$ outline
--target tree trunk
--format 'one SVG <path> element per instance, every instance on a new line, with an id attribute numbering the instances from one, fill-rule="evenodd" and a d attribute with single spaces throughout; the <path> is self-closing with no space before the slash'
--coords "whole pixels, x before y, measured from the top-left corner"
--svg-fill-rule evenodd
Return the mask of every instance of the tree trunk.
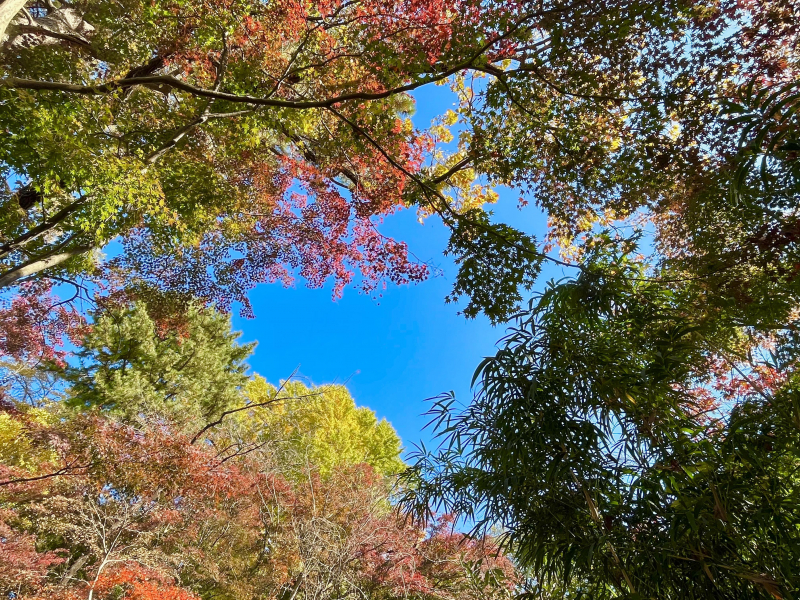
<path id="1" fill-rule="evenodd" d="M 63 208 L 39 225 L 31 229 L 17 238 L 6 243 L 0 246 L 0 259 L 4 258 L 16 250 L 20 248 L 44 234 L 52 230 L 73 213 L 84 206 L 86 202 L 84 197 Z"/>
<path id="2" fill-rule="evenodd" d="M 40 259 L 33 260 L 13 268 L 0 275 L 0 289 L 10 286 L 20 279 L 40 272 L 46 269 L 57 265 L 73 257 L 90 251 L 93 248 L 89 246 L 81 246 L 56 254 Z"/>
<path id="3" fill-rule="evenodd" d="M 20 12 L 27 2 L 27 0 L 0 0 L 0 43 L 5 42 L 6 38 L 6 31 L 9 25 L 16 15 Z"/>

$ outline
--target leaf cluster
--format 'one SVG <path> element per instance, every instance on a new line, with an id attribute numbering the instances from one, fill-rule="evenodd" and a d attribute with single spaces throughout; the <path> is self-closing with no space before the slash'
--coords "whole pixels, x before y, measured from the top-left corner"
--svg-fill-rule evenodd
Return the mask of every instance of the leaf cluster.
<path id="1" fill-rule="evenodd" d="M 475 373 L 477 392 L 473 403 L 458 410 L 452 396 L 438 399 L 430 412 L 439 448 L 418 450 L 413 468 L 405 474 L 410 490 L 403 501 L 420 514 L 433 506 L 462 515 L 477 533 L 497 523 L 506 531 L 505 544 L 529 571 L 542 598 L 558 589 L 569 597 L 624 598 L 746 598 L 793 597 L 800 585 L 791 566 L 800 559 L 794 504 L 799 488 L 795 381 L 791 369 L 785 384 L 772 392 L 752 381 L 734 408 L 704 403 L 696 391 L 709 376 L 709 358 L 737 344 L 740 332 L 724 318 L 710 319 L 691 309 L 692 295 L 677 293 L 644 273 L 642 266 L 624 257 L 597 255 L 576 278 L 551 284 L 516 321 L 497 354 L 484 360 Z"/>

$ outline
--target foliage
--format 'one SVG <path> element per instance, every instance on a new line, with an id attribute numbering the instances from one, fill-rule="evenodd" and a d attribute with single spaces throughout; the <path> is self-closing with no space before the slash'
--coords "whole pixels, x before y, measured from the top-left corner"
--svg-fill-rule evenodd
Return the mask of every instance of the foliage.
<path id="1" fill-rule="evenodd" d="M 35 435 L 30 435 L 32 429 L 35 431 L 52 423 L 54 419 L 53 414 L 43 409 L 29 408 L 23 412 L 14 409 L 14 404 L 7 401 L 3 401 L 4 412 L 0 413 L 0 459 L 5 468 L 19 468 L 29 470 L 36 470 L 50 463 L 55 457 L 48 449 L 39 444 L 41 440 Z"/>
<path id="2" fill-rule="evenodd" d="M 730 316 L 697 311 L 691 290 L 676 292 L 629 259 L 601 253 L 585 264 L 579 277 L 550 284 L 513 326 L 497 354 L 485 360 L 476 371 L 477 396 L 466 409 L 458 411 L 451 396 L 440 398 L 431 410 L 441 447 L 417 452 L 415 467 L 406 474 L 410 489 L 404 501 L 420 513 L 435 505 L 474 521 L 476 532 L 498 522 L 507 530 L 505 542 L 530 573 L 543 596 L 559 589 L 570 597 L 612 598 L 621 597 L 749 598 L 794 597 L 800 584 L 793 566 L 800 558 L 795 505 L 800 490 L 796 376 L 793 369 L 797 354 L 775 350 L 772 359 L 739 353 L 752 346 Z"/>
<path id="3" fill-rule="evenodd" d="M 172 414 L 174 419 L 196 420 L 202 418 L 209 419 L 240 401 L 239 389 L 247 382 L 245 360 L 252 352 L 255 344 L 238 345 L 235 341 L 238 334 L 230 332 L 230 319 L 214 310 L 191 307 L 185 316 L 185 331 L 170 332 L 160 335 L 155 323 L 142 303 L 98 312 L 92 327 L 81 342 L 81 347 L 75 354 L 78 362 L 59 368 L 59 374 L 70 387 L 67 405 L 83 408 L 96 407 L 113 412 L 127 421 L 152 414 Z"/>
<path id="4" fill-rule="evenodd" d="M 460 266 L 453 291 L 446 301 L 456 301 L 462 296 L 468 297 L 469 301 L 463 312 L 468 317 L 475 317 L 482 311 L 493 324 L 505 321 L 518 310 L 522 299 L 520 288 L 530 290 L 540 271 L 543 258 L 538 253 L 535 239 L 503 224 L 491 225 L 487 216 L 477 209 L 473 209 L 466 220 L 457 223 L 453 230 L 446 252 L 455 256 L 455 262 Z"/>
<path id="5" fill-rule="evenodd" d="M 235 587 L 223 597 L 269 597 L 334 598 L 351 595 L 381 598 L 505 598 L 514 582 L 513 570 L 507 559 L 493 557 L 495 549 L 489 541 L 473 542 L 446 531 L 447 524 L 426 532 L 397 517 L 386 503 L 387 486 L 370 467 L 339 467 L 322 479 L 315 471 L 307 472 L 306 477 L 293 484 L 279 478 L 269 478 L 261 508 L 269 535 L 264 559 L 256 563 L 252 562 L 253 553 L 243 553 L 240 546 L 220 548 L 211 555 L 209 564 L 201 564 L 198 575 L 206 586 L 219 585 L 210 581 L 209 574 L 221 570 Z M 475 574 L 488 575 L 485 586 L 475 585 Z"/>
<path id="6" fill-rule="evenodd" d="M 799 595 L 797 325 L 800 277 L 797 143 L 800 6 L 791 0 L 601 1 L 356 0 L 323 2 L 214 0 L 77 2 L 33 2 L 12 20 L 0 55 L 0 164 L 7 186 L 0 194 L 0 290 L 15 290 L 3 306 L 0 350 L 8 358 L 0 433 L 0 558 L 3 589 L 21 595 L 191 598 L 506 597 L 520 586 L 510 563 L 482 533 L 501 523 L 504 542 L 529 575 L 532 593 L 545 597 L 790 598 Z M 463 313 L 501 323 L 515 313 L 546 261 L 576 262 L 577 276 L 548 286 L 520 316 L 498 352 L 477 368 L 477 397 L 463 410 L 441 397 L 432 412 L 442 447 L 420 451 L 403 487 L 406 504 L 420 517 L 437 507 L 475 523 L 472 541 L 447 530 L 453 516 L 431 521 L 428 533 L 392 515 L 385 475 L 400 469 L 398 436 L 340 387 L 247 382 L 243 362 L 253 347 L 237 345 L 222 312 L 238 301 L 249 316 L 248 289 L 298 274 L 316 287 L 333 278 L 335 295 L 360 272 L 362 288 L 423 280 L 428 268 L 412 261 L 404 243 L 383 237 L 376 228 L 383 216 L 413 205 L 422 217 L 436 213 L 452 231 L 449 249 L 460 268 L 450 300 L 468 299 Z M 492 223 L 482 205 L 496 200 L 498 185 L 511 186 L 548 213 L 546 246 L 508 224 Z M 450 84 L 458 103 L 424 132 L 411 125 L 412 91 L 432 83 Z M 84 277 L 94 280 L 102 295 L 90 329 L 74 306 L 85 295 Z M 65 304 L 50 294 L 53 281 L 72 284 L 77 294 Z M 653 260 L 631 256 L 644 231 L 654 250 Z M 82 343 L 75 362 L 53 346 L 67 339 Z M 557 243 L 565 261 L 547 254 Z"/>
<path id="7" fill-rule="evenodd" d="M 410 260 L 405 244 L 383 237 L 375 228 L 382 217 L 420 199 L 417 181 L 431 139 L 407 120 L 414 104 L 407 92 L 498 53 L 503 35 L 471 39 L 479 12 L 497 20 L 497 11 L 465 0 L 322 2 L 187 2 L 126 0 L 112 5 L 80 1 L 66 7 L 33 1 L 14 22 L 3 44 L 0 120 L 6 133 L 0 146 L 0 167 L 9 185 L 0 198 L 3 207 L 0 288 L 40 277 L 86 275 L 203 298 L 226 310 L 237 300 L 250 315 L 246 292 L 259 282 L 289 282 L 296 271 L 316 288 L 332 277 L 337 295 L 359 270 L 365 290 L 385 279 L 398 283 L 424 279 L 428 268 Z M 114 239 L 122 242 L 122 253 L 107 261 L 97 252 Z M 468 195 L 473 177 L 462 177 L 450 185 Z"/>
<path id="8" fill-rule="evenodd" d="M 137 428 L 100 417 L 79 417 L 57 420 L 49 426 L 36 425 L 24 417 L 21 424 L 53 457 L 28 469 L 3 465 L 2 503 L 6 514 L 5 524 L 19 541 L 28 540 L 36 552 L 15 571 L 6 572 L 1 585 L 6 593 L 13 591 L 22 597 L 75 598 L 78 594 L 105 598 L 120 597 L 113 589 L 121 585 L 134 597 L 149 598 L 147 588 L 169 594 L 158 581 L 169 587 L 174 583 L 180 559 L 179 532 L 190 534 L 189 525 L 199 509 L 217 497 L 239 493 L 235 469 L 219 470 L 214 455 L 188 444 L 186 438 L 160 423 Z M 34 576 L 22 580 L 20 570 L 37 570 Z M 195 596 L 181 591 L 174 598 L 190 598 Z M 13 553 L 17 562 L 25 556 Z"/>
<path id="9" fill-rule="evenodd" d="M 481 73 L 466 73 L 452 85 L 459 97 L 458 120 L 463 133 L 460 152 L 473 159 L 470 166 L 493 182 L 517 187 L 549 214 L 548 240 L 560 243 L 567 254 L 589 241 L 596 230 L 617 221 L 650 220 L 657 230 L 674 219 L 674 211 L 712 174 L 739 152 L 735 140 L 728 136 L 719 112 L 721 101 L 736 100 L 741 85 L 758 78 L 762 83 L 793 81 L 798 71 L 796 3 L 781 0 L 766 2 L 677 2 L 666 5 L 633 1 L 593 3 L 590 9 L 565 2 L 544 3 L 544 10 L 516 30 L 506 60 L 487 64 Z"/>
<path id="10" fill-rule="evenodd" d="M 67 353 L 58 347 L 63 346 L 65 337 L 74 342 L 85 332 L 85 320 L 75 308 L 68 306 L 52 293 L 52 285 L 49 281 L 25 283 L 15 297 L 0 304 L 0 319 L 3 323 L 0 333 L 0 354 L 22 362 L 33 363 L 44 361 L 55 361 L 62 362 Z"/>
<path id="11" fill-rule="evenodd" d="M 271 462 L 269 448 L 233 455 L 211 444 L 193 444 L 165 418 L 131 426 L 114 421 L 110 415 L 75 416 L 40 426 L 27 417 L 30 410 L 4 413 L 52 454 L 52 460 L 29 466 L 0 465 L 0 529 L 3 533 L 0 555 L 7 558 L 0 569 L 0 591 L 22 598 L 135 598 L 143 600 L 151 598 L 336 598 L 356 593 L 378 598 L 416 597 L 421 599 L 508 598 L 517 580 L 512 566 L 489 539 L 471 541 L 449 530 L 449 520 L 441 520 L 426 533 L 389 506 L 389 481 L 366 464 L 336 466 L 324 477 L 310 464 L 303 479 L 286 479 L 281 471 L 295 466 Z"/>
<path id="12" fill-rule="evenodd" d="M 662 7 L 643 0 L 611 0 L 585 5 L 556 0 L 539 3 L 448 0 L 253 3 L 200 0 L 180 4 L 126 0 L 110 5 L 76 1 L 67 8 L 34 1 L 13 23 L 3 49 L 2 121 L 6 131 L 0 159 L 9 187 L 4 196 L 1 288 L 41 277 L 90 275 L 123 286 L 199 297 L 226 311 L 238 300 L 249 315 L 246 291 L 262 281 L 288 281 L 296 270 L 314 287 L 333 277 L 337 294 L 358 269 L 367 290 L 384 278 L 396 282 L 419 281 L 428 269 L 410 260 L 405 244 L 381 237 L 374 225 L 402 206 L 416 206 L 424 214 L 439 214 L 454 231 L 452 251 L 466 262 L 452 297 L 474 294 L 465 312 L 488 311 L 492 319 L 506 318 L 543 257 L 527 236 L 508 225 L 489 225 L 479 207 L 496 199 L 496 184 L 515 186 L 549 213 L 548 239 L 575 255 L 601 226 L 646 215 L 672 251 L 684 247 L 667 233 L 680 225 L 682 210 L 739 152 L 719 115 L 721 103 L 736 100 L 741 85 L 759 77 L 764 85 L 789 83 L 797 73 L 797 6 L 787 0 L 674 2 Z M 458 97 L 457 110 L 443 115 L 429 131 L 416 131 L 407 118 L 414 105 L 408 93 L 426 84 L 449 82 Z M 490 293 L 471 280 L 472 256 L 491 263 L 505 279 Z M 105 261 L 97 251 L 118 238 L 123 252 Z M 51 22 L 69 10 L 71 30 L 55 32 Z M 524 256 L 524 268 L 513 270 L 505 259 L 509 253 Z M 452 128 L 459 134 L 453 153 L 435 145 L 453 137 Z"/>
<path id="13" fill-rule="evenodd" d="M 460 113 L 471 139 L 494 147 L 493 171 L 503 183 L 530 185 L 532 195 L 549 212 L 549 240 L 558 241 L 568 256 L 580 259 L 576 278 L 549 284 L 514 324 L 498 353 L 478 366 L 476 399 L 462 410 L 448 394 L 438 398 L 431 412 L 441 447 L 419 450 L 407 478 L 405 505 L 421 516 L 434 507 L 454 512 L 475 525 L 475 534 L 497 523 L 507 531 L 504 541 L 530 575 L 531 594 L 543 597 L 754 597 L 795 597 L 800 585 L 791 566 L 799 559 L 796 527 L 798 435 L 793 413 L 797 354 L 797 193 L 797 7 L 788 2 L 708 6 L 683 20 L 665 10 L 657 27 L 625 30 L 626 41 L 607 31 L 586 44 L 581 25 L 571 21 L 555 36 L 542 35 L 543 47 L 558 46 L 563 38 L 579 42 L 547 56 L 564 67 L 547 72 L 551 64 L 533 55 L 529 69 L 540 77 L 540 97 L 526 104 L 524 89 L 513 100 L 513 78 L 528 65 L 507 64 L 508 84 L 500 73 L 485 86 L 485 104 L 475 100 L 464 83 Z M 607 252 L 613 239 L 628 251 L 646 225 L 652 225 L 656 252 L 652 262 Z M 579 50 L 588 48 L 603 73 L 577 90 Z M 628 79 L 618 68 L 616 49 L 630 51 Z M 534 130 L 554 146 L 526 143 Z M 645 19 L 652 6 L 632 15 L 630 23 Z M 661 39 L 662 27 L 672 28 L 672 43 Z M 644 88 L 649 89 L 650 106 L 640 105 Z M 635 229 L 628 241 L 620 234 L 627 225 Z M 477 289 L 488 293 L 487 279 Z"/>
<path id="14" fill-rule="evenodd" d="M 396 475 L 406 467 L 400 459 L 401 442 L 392 426 L 384 419 L 378 420 L 374 411 L 366 407 L 357 407 L 345 385 L 328 385 L 310 388 L 298 382 L 285 382 L 279 389 L 269 385 L 264 379 L 257 376 L 248 382 L 247 395 L 250 403 L 258 404 L 272 400 L 269 410 L 254 411 L 243 417 L 241 426 L 251 431 L 261 429 L 276 439 L 285 440 L 282 450 L 282 463 L 293 464 L 303 473 L 312 464 L 323 475 L 328 475 L 337 467 L 364 463 L 369 465 L 382 475 Z"/>
<path id="15" fill-rule="evenodd" d="M 736 102 L 728 102 L 725 114 L 730 117 L 728 123 L 732 127 L 740 126 L 739 146 L 742 159 L 732 182 L 734 195 L 741 195 L 750 171 L 760 162 L 760 175 L 767 192 L 772 196 L 780 195 L 788 198 L 797 193 L 798 175 L 796 158 L 800 147 L 800 140 L 796 139 L 800 114 L 800 97 L 798 93 L 800 82 L 794 81 L 789 83 L 757 86 L 754 79 L 743 91 L 742 97 Z"/>
<path id="16" fill-rule="evenodd" d="M 34 398 L 3 399 L 0 407 L 0 593 L 22 599 L 91 600 L 148 599 L 334 599 L 356 594 L 385 599 L 413 597 L 423 600 L 507 599 L 518 582 L 513 565 L 490 538 L 471 540 L 449 529 L 452 520 L 442 516 L 427 531 L 392 507 L 392 476 L 402 469 L 400 440 L 390 425 L 366 408 L 359 408 L 343 385 L 311 388 L 289 380 L 277 388 L 257 377 L 248 380 L 243 363 L 253 346 L 237 344 L 228 318 L 210 309 L 193 307 L 180 323 L 181 330 L 159 329 L 144 304 L 100 309 L 74 360 L 51 367 L 51 374 L 63 376 L 56 393 Z"/>

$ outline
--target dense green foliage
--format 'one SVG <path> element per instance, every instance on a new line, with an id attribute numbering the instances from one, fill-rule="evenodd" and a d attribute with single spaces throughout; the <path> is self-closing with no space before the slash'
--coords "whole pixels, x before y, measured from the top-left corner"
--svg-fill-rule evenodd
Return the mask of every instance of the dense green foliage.
<path id="1" fill-rule="evenodd" d="M 797 386 L 800 241 L 797 208 L 800 197 L 798 60 L 796 31 L 778 27 L 772 33 L 786 34 L 782 67 L 740 80 L 733 94 L 692 126 L 676 112 L 670 139 L 677 144 L 692 127 L 698 138 L 683 157 L 655 144 L 647 156 L 659 171 L 640 179 L 648 162 L 616 163 L 595 185 L 620 185 L 624 192 L 599 198 L 608 209 L 641 193 L 654 195 L 606 218 L 584 220 L 580 202 L 588 209 L 593 199 L 591 184 L 576 205 L 549 206 L 553 235 L 568 243 L 577 229 L 587 231 L 571 255 L 580 257 L 575 277 L 550 283 L 513 322 L 496 355 L 483 361 L 475 373 L 476 396 L 463 410 L 449 394 L 436 399 L 430 415 L 439 446 L 418 449 L 406 478 L 405 504 L 421 515 L 433 507 L 461 514 L 477 533 L 497 524 L 505 528 L 505 542 L 530 575 L 530 595 L 547 598 L 794 598 L 800 595 L 797 499 L 800 492 L 800 393 Z M 639 220 L 620 220 L 626 211 L 647 206 Z M 636 253 L 642 237 L 655 250 L 649 258 Z M 772 15 L 796 13 L 785 4 L 775 3 Z M 553 181 L 563 185 L 572 179 L 556 170 Z M 633 157 L 629 137 L 619 156 Z M 649 78 L 645 85 L 664 85 L 663 79 Z M 586 97 L 576 102 L 591 104 L 602 99 Z"/>
<path id="2" fill-rule="evenodd" d="M 0 175 L 0 322 L 0 476 L 0 567 L 1 590 L 21 598 L 316 598 L 503 598 L 520 593 L 546 598 L 800 598 L 800 390 L 796 367 L 800 358 L 800 4 L 792 0 L 599 0 L 595 2 L 450 0 L 119 0 L 115 2 L 7 0 L 0 5 Z M 429 273 L 402 242 L 386 238 L 376 229 L 383 217 L 412 206 L 422 218 L 435 215 L 450 229 L 449 253 L 458 269 L 448 301 L 464 301 L 464 315 L 512 325 L 497 352 L 477 367 L 474 402 L 459 410 L 452 395 L 438 398 L 431 412 L 439 447 L 419 449 L 400 489 L 406 507 L 422 518 L 441 508 L 474 526 L 472 541 L 450 530 L 453 515 L 430 521 L 428 532 L 392 516 L 388 478 L 404 468 L 398 434 L 340 386 L 309 387 L 291 380 L 275 386 L 245 373 L 251 345 L 238 345 L 226 314 L 236 302 L 251 316 L 247 294 L 256 284 L 302 277 L 314 287 L 333 279 L 335 296 L 351 281 L 371 292 L 380 282 L 421 282 Z M 545 244 L 486 210 L 503 185 L 547 213 Z M 413 91 L 427 84 L 448 84 L 457 102 L 424 130 L 412 124 Z M 526 300 L 548 260 L 574 273 Z M 526 583 L 483 533 L 497 525 Z M 74 287 L 75 296 L 62 302 L 50 292 L 56 283 Z M 76 351 L 55 347 L 67 337 Z"/>
<path id="3" fill-rule="evenodd" d="M 423 513 L 429 505 L 464 515 L 479 531 L 498 522 L 507 529 L 506 541 L 535 577 L 538 590 L 547 596 L 709 598 L 767 598 L 774 593 L 789 596 L 800 587 L 795 566 L 800 562 L 797 503 L 800 492 L 800 429 L 794 322 L 787 324 L 784 336 L 772 331 L 770 355 L 753 348 L 757 329 L 740 327 L 741 311 L 711 308 L 690 284 L 677 292 L 628 258 L 600 254 L 585 262 L 578 278 L 550 284 L 511 329 L 496 356 L 486 359 L 475 374 L 478 392 L 473 403 L 463 411 L 455 408 L 451 397 L 439 398 L 431 412 L 442 447 L 417 452 L 415 468 L 406 475 L 413 488 L 405 501 Z M 759 306 L 771 325 L 780 314 L 782 298 Z"/>
<path id="4" fill-rule="evenodd" d="M 253 351 L 255 344 L 238 345 L 230 329 L 230 319 L 213 310 L 190 307 L 185 316 L 185 331 L 159 334 L 155 323 L 142 303 L 128 307 L 116 308 L 98 313 L 92 327 L 75 353 L 76 361 L 59 369 L 59 374 L 69 387 L 67 404 L 81 408 L 97 407 L 113 413 L 128 421 L 140 418 L 148 419 L 153 414 L 170 415 L 173 420 L 211 420 L 224 411 L 240 403 L 241 389 L 247 381 L 245 360 Z"/>

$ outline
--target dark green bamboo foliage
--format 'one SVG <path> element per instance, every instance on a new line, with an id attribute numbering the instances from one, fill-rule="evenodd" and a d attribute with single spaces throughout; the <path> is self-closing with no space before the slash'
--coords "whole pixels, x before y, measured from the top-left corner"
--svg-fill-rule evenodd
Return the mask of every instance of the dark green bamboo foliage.
<path id="1" fill-rule="evenodd" d="M 213 310 L 193 306 L 188 311 L 183 332 L 171 331 L 161 336 L 156 323 L 141 303 L 125 308 L 117 308 L 96 314 L 96 322 L 77 353 L 78 363 L 64 367 L 60 373 L 69 387 L 69 405 L 88 408 L 96 407 L 109 411 L 126 420 L 133 420 L 155 414 L 167 414 L 179 422 L 214 418 L 231 406 L 241 404 L 241 389 L 247 381 L 245 361 L 255 347 L 254 343 L 236 344 L 237 333 L 231 332 L 229 317 Z"/>
<path id="2" fill-rule="evenodd" d="M 756 168 L 761 180 L 762 190 L 767 191 L 773 196 L 782 196 L 785 200 L 796 195 L 800 189 L 800 165 L 797 160 L 797 154 L 800 150 L 800 136 L 797 131 L 800 120 L 800 81 L 768 86 L 757 86 L 754 79 L 743 89 L 743 96 L 739 102 L 724 102 L 723 115 L 729 117 L 728 126 L 739 128 L 739 142 L 740 160 L 731 185 L 732 194 L 736 200 L 746 191 L 748 182 L 752 183 L 751 176 Z"/>
<path id="3" fill-rule="evenodd" d="M 687 197 L 678 210 L 680 217 L 661 233 L 658 244 L 663 256 L 662 265 L 672 272 L 694 280 L 705 291 L 707 304 L 740 312 L 740 324 L 770 329 L 783 324 L 800 297 L 800 215 L 798 208 L 800 189 L 800 82 L 762 87 L 752 82 L 740 89 L 738 102 L 728 101 L 723 104 L 722 120 L 728 136 L 737 143 L 739 150 L 713 174 L 708 174 L 697 188 L 688 190 Z"/>
<path id="4" fill-rule="evenodd" d="M 792 598 L 800 596 L 800 474 L 800 380 L 794 375 L 774 394 L 752 386 L 726 415 L 701 405 L 690 391 L 708 379 L 708 356 L 736 346 L 743 333 L 726 318 L 692 310 L 692 294 L 678 293 L 645 275 L 644 267 L 628 259 L 599 254 L 592 257 L 578 277 L 549 285 L 515 324 L 496 355 L 485 360 L 476 371 L 477 393 L 471 405 L 459 411 L 451 394 L 437 399 L 430 413 L 441 445 L 434 450 L 420 449 L 412 460 L 417 464 L 405 475 L 410 490 L 403 501 L 420 515 L 432 507 L 458 513 L 480 530 L 500 523 L 506 531 L 506 542 L 531 575 L 531 595 L 546 598 Z M 773 355 L 778 367 L 788 369 L 779 352 Z"/>

